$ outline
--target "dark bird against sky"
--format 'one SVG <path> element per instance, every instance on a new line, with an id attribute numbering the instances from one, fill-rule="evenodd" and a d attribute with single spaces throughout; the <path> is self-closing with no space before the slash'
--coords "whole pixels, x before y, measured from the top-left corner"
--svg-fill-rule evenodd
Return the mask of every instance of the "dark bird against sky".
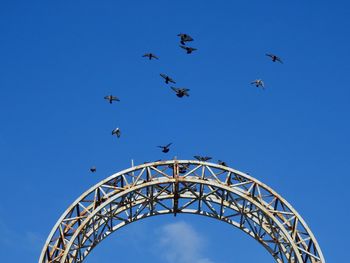
<path id="1" fill-rule="evenodd" d="M 267 53 L 266 56 L 270 57 L 274 63 L 275 62 L 278 61 L 278 62 L 283 63 L 280 57 L 277 56 L 273 54 L 269 53 Z"/>
<path id="2" fill-rule="evenodd" d="M 264 83 L 261 79 L 258 79 L 251 82 L 251 84 L 253 84 L 257 87 L 261 87 L 263 90 L 265 88 Z"/>
<path id="3" fill-rule="evenodd" d="M 188 93 L 189 89 L 183 88 L 181 89 L 179 88 L 172 87 L 170 88 L 176 92 L 176 97 L 177 95 L 180 99 L 181 98 L 185 96 L 187 96 L 188 98 L 189 94 Z"/>
<path id="4" fill-rule="evenodd" d="M 108 100 L 111 105 L 113 101 L 120 101 L 118 97 L 111 95 L 107 95 L 109 96 L 105 96 L 104 99 Z"/>
<path id="5" fill-rule="evenodd" d="M 176 82 L 171 78 L 165 74 L 161 73 L 160 76 L 165 79 L 165 83 L 168 84 L 170 82 L 176 84 Z"/>
<path id="6" fill-rule="evenodd" d="M 147 53 L 142 56 L 144 57 L 148 57 L 150 61 L 152 58 L 159 59 L 155 54 L 151 53 Z"/>
<path id="7" fill-rule="evenodd" d="M 193 51 L 198 50 L 196 48 L 184 46 L 185 45 L 180 45 L 181 48 L 185 49 L 187 54 L 191 54 Z"/>
<path id="8" fill-rule="evenodd" d="M 177 35 L 180 37 L 180 43 L 183 45 L 185 45 L 185 42 L 189 42 L 195 40 L 189 35 L 184 33 L 181 33 Z"/>
<path id="9" fill-rule="evenodd" d="M 116 135 L 118 139 L 121 135 L 121 132 L 119 128 L 114 128 L 116 129 L 112 130 L 112 135 Z"/>
<path id="10" fill-rule="evenodd" d="M 162 152 L 165 153 L 169 152 L 170 148 L 169 148 L 172 143 L 167 144 L 169 145 L 163 146 L 159 146 L 157 147 L 162 148 Z"/>

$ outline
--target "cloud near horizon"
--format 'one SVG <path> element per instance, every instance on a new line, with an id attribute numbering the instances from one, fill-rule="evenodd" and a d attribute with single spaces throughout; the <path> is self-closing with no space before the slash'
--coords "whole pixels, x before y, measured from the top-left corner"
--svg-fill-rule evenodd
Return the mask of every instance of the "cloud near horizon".
<path id="1" fill-rule="evenodd" d="M 162 227 L 158 233 L 159 235 L 158 246 L 159 250 L 158 251 L 159 255 L 168 263 L 215 263 L 204 254 L 207 243 L 204 237 L 189 224 L 182 221 L 174 223 L 168 224 Z"/>

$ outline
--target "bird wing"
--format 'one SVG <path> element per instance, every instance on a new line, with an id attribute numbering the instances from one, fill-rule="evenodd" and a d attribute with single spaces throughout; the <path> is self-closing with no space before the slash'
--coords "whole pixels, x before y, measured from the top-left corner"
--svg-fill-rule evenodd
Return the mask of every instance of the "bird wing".
<path id="1" fill-rule="evenodd" d="M 189 97 L 189 94 L 188 93 L 189 89 L 182 89 L 183 94 L 188 97 Z"/>
<path id="2" fill-rule="evenodd" d="M 187 50 L 188 47 L 187 47 L 183 45 L 179 45 L 180 47 L 186 50 Z"/>
<path id="3" fill-rule="evenodd" d="M 169 77 L 169 80 L 168 81 L 172 83 L 176 84 L 176 83 L 173 79 Z"/>
<path id="4" fill-rule="evenodd" d="M 200 161 L 201 159 L 201 157 L 199 156 L 193 156 L 194 158 Z"/>
<path id="5" fill-rule="evenodd" d="M 176 92 L 180 91 L 179 90 L 178 88 L 172 87 L 170 88 Z"/>
<path id="6" fill-rule="evenodd" d="M 273 56 L 273 54 L 266 53 L 265 55 L 272 58 Z"/>
<path id="7" fill-rule="evenodd" d="M 197 48 L 191 48 L 192 52 L 193 51 L 197 50 Z"/>
<path id="8" fill-rule="evenodd" d="M 207 156 L 203 158 L 205 159 L 203 160 L 207 161 L 213 158 Z"/>
<path id="9" fill-rule="evenodd" d="M 114 134 L 120 133 L 120 129 L 119 128 L 115 128 L 112 132 L 112 136 Z"/>
<path id="10" fill-rule="evenodd" d="M 165 79 L 165 78 L 168 76 L 162 73 L 159 75 Z"/>
<path id="11" fill-rule="evenodd" d="M 109 99 L 111 97 L 109 96 L 105 96 L 104 99 Z"/>
<path id="12" fill-rule="evenodd" d="M 113 95 L 111 99 L 115 101 L 120 101 L 118 97 L 114 96 Z"/>
<path id="13" fill-rule="evenodd" d="M 276 60 L 281 63 L 283 64 L 283 61 L 278 57 L 276 57 Z"/>
<path id="14" fill-rule="evenodd" d="M 143 57 L 149 57 L 150 55 L 151 54 L 147 53 L 142 56 Z"/>
<path id="15" fill-rule="evenodd" d="M 156 59 L 159 59 L 156 55 L 152 54 L 152 57 Z"/>
<path id="16" fill-rule="evenodd" d="M 169 144 L 164 147 L 167 148 L 173 143 L 169 143 Z"/>

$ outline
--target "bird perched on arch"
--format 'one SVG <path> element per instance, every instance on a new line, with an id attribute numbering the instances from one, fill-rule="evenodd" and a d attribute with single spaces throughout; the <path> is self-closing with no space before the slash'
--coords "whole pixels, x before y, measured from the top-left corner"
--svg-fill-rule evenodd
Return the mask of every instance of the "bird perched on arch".
<path id="1" fill-rule="evenodd" d="M 181 88 L 179 88 L 172 87 L 170 88 L 176 92 L 176 97 L 177 95 L 180 99 L 181 98 L 185 96 L 189 97 L 188 91 L 190 90 L 185 88 L 179 89 Z"/>
<path id="2" fill-rule="evenodd" d="M 186 173 L 188 168 L 189 168 L 190 164 L 180 164 L 178 165 L 179 173 L 182 174 Z M 174 169 L 174 165 L 173 164 L 169 164 L 168 167 L 172 169 Z"/>
<path id="3" fill-rule="evenodd" d="M 199 161 L 203 161 L 204 162 L 209 160 L 213 158 L 206 156 L 195 156 L 193 157 Z"/>
<path id="4" fill-rule="evenodd" d="M 153 57 L 155 59 L 159 59 L 155 54 L 151 53 L 147 53 L 142 56 L 144 57 L 148 57 L 150 61 Z"/>
<path id="5" fill-rule="evenodd" d="M 226 162 L 219 160 L 218 159 L 218 164 L 223 166 L 227 166 Z"/>
<path id="6" fill-rule="evenodd" d="M 176 82 L 171 78 L 165 74 L 161 73 L 160 76 L 165 79 L 165 83 L 168 84 L 170 82 L 176 84 Z"/>
<path id="7" fill-rule="evenodd" d="M 112 130 L 112 135 L 116 135 L 118 139 L 121 135 L 121 132 L 119 128 L 114 128 L 116 129 Z"/>
<path id="8" fill-rule="evenodd" d="M 94 166 L 93 165 L 90 169 L 90 170 L 92 173 L 96 172 L 96 167 Z"/>
<path id="9" fill-rule="evenodd" d="M 189 164 L 179 164 L 178 167 L 180 175 L 181 174 L 185 174 L 186 173 L 188 168 L 189 168 Z"/>
<path id="10" fill-rule="evenodd" d="M 182 48 L 185 49 L 187 54 L 191 54 L 192 52 L 198 50 L 196 48 L 184 46 L 185 45 L 178 45 Z"/>
<path id="11" fill-rule="evenodd" d="M 162 148 L 162 152 L 164 153 L 168 153 L 170 149 L 170 147 L 172 143 L 170 143 L 165 146 L 158 146 L 156 147 Z"/>
<path id="12" fill-rule="evenodd" d="M 257 87 L 262 87 L 260 88 L 265 89 L 264 82 L 260 79 L 258 79 L 251 82 L 251 84 L 253 84 Z"/>
<path id="13" fill-rule="evenodd" d="M 181 34 L 176 35 L 180 37 L 180 43 L 183 45 L 185 45 L 185 42 L 189 42 L 194 40 L 190 35 L 183 33 L 179 33 Z"/>
<path id="14" fill-rule="evenodd" d="M 269 57 L 270 57 L 273 62 L 277 62 L 275 61 L 282 63 L 283 65 L 283 63 L 280 57 L 279 57 L 275 55 L 270 53 L 266 53 L 265 55 Z"/>
<path id="15" fill-rule="evenodd" d="M 104 99 L 108 100 L 111 105 L 113 101 L 119 101 L 121 100 L 117 97 L 112 95 L 107 95 L 109 96 L 105 96 Z"/>

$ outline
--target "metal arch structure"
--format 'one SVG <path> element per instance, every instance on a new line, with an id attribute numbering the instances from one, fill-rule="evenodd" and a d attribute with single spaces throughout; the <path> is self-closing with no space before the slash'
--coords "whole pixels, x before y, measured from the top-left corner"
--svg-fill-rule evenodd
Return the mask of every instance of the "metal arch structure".
<path id="1" fill-rule="evenodd" d="M 202 215 L 228 223 L 240 229 L 258 241 L 273 257 L 277 263 L 326 263 L 321 250 L 312 232 L 301 217 L 290 204 L 268 186 L 246 174 L 225 166 L 205 162 L 188 160 L 171 160 L 148 163 L 130 168 L 115 174 L 98 183 L 80 196 L 64 213 L 53 228 L 45 244 L 38 263 L 82 263 L 95 246 L 115 231 L 128 224 L 141 219 L 156 215 L 184 213 Z"/>

